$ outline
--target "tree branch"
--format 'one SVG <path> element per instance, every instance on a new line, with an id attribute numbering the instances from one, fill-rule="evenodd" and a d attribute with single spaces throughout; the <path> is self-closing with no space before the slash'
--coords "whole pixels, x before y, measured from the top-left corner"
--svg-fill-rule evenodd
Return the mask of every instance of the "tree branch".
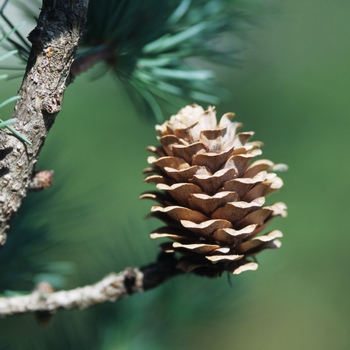
<path id="1" fill-rule="evenodd" d="M 0 317 L 8 316 L 18 314 L 37 312 L 53 312 L 59 309 L 70 309 L 77 308 L 84 309 L 94 305 L 108 301 L 116 301 L 129 296 L 135 293 L 139 293 L 154 288 L 170 278 L 183 273 L 183 271 L 176 268 L 177 260 L 172 254 L 161 253 L 156 263 L 151 264 L 141 268 L 126 268 L 123 272 L 110 274 L 95 284 L 67 291 L 60 291 L 51 293 L 46 291 L 45 288 L 39 288 L 28 295 L 24 296 L 16 296 L 5 298 L 0 298 Z"/>
<path id="2" fill-rule="evenodd" d="M 22 85 L 18 93 L 21 97 L 17 102 L 13 116 L 18 121 L 11 126 L 30 141 L 31 145 L 24 144 L 11 133 L 3 129 L 0 129 L 0 248 L 5 242 L 10 222 L 18 210 L 31 182 L 34 175 L 34 168 L 39 156 L 40 151 L 62 105 L 63 95 L 70 77 L 70 70 L 86 19 L 88 0 L 43 0 L 42 10 L 39 17 L 37 27 L 29 34 L 28 39 L 33 43 Z"/>

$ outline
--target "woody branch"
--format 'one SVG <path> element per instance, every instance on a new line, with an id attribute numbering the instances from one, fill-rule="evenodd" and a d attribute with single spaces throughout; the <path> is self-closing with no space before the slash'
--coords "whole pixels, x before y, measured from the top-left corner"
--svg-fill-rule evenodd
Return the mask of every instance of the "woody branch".
<path id="1" fill-rule="evenodd" d="M 0 317 L 26 313 L 41 312 L 46 311 L 51 313 L 59 309 L 71 309 L 75 308 L 84 309 L 97 304 L 109 301 L 117 301 L 133 294 L 143 292 L 152 289 L 161 284 L 168 279 L 184 272 L 176 268 L 177 262 L 176 258 L 171 254 L 162 253 L 155 263 L 139 268 L 128 268 L 117 274 L 113 272 L 95 284 L 66 291 L 51 292 L 44 288 L 38 288 L 28 295 L 22 296 L 16 296 L 5 298 L 0 298 Z"/>
<path id="2" fill-rule="evenodd" d="M 70 70 L 86 19 L 88 0 L 43 0 L 42 8 L 36 28 L 30 33 L 28 39 L 32 42 L 32 46 L 25 74 L 18 94 L 21 98 L 17 102 L 13 115 L 18 121 L 12 127 L 18 132 L 23 135 L 30 141 L 31 145 L 24 143 L 11 133 L 1 128 L 0 132 L 0 247 L 5 244 L 7 233 L 10 227 L 10 223 L 21 205 L 22 200 L 26 195 L 35 174 L 35 165 L 38 159 L 40 151 L 62 105 L 64 92 L 70 77 Z"/>

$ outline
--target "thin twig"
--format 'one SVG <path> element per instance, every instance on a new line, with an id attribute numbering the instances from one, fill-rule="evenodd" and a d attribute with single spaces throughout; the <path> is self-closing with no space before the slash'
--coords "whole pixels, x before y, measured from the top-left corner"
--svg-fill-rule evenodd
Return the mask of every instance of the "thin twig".
<path id="1" fill-rule="evenodd" d="M 170 278 L 182 273 L 184 273 L 176 268 L 177 262 L 176 258 L 171 254 L 161 253 L 156 263 L 151 264 L 141 268 L 128 268 L 117 274 L 113 272 L 95 284 L 66 291 L 59 291 L 51 293 L 41 289 L 34 290 L 31 294 L 24 296 L 15 296 L 4 298 L 0 298 L 0 317 L 8 316 L 18 314 L 42 312 L 53 312 L 60 309 L 71 309 L 75 308 L 84 309 L 94 305 L 110 301 L 114 302 L 129 296 L 135 293 L 139 293 L 154 288 Z"/>

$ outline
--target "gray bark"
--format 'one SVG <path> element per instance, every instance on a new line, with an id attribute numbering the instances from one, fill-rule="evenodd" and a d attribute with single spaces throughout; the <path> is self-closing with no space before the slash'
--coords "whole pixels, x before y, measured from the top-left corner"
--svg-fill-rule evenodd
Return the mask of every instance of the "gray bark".
<path id="1" fill-rule="evenodd" d="M 143 291 L 142 285 L 143 275 L 138 269 L 128 269 L 119 274 L 112 273 L 104 278 L 96 284 L 74 289 L 68 291 L 50 292 L 45 291 L 45 288 L 39 288 L 29 295 L 23 296 L 18 296 L 7 298 L 0 298 L 0 317 L 18 314 L 47 311 L 52 312 L 61 309 L 70 309 L 77 308 L 84 309 L 96 304 L 108 301 L 115 301 L 128 296 L 134 293 Z"/>
<path id="2" fill-rule="evenodd" d="M 112 273 L 105 277 L 100 281 L 94 284 L 66 291 L 60 291 L 54 292 L 51 286 L 46 283 L 36 288 L 31 294 L 23 296 L 16 296 L 0 298 L 0 317 L 12 316 L 12 315 L 28 313 L 52 313 L 60 309 L 66 310 L 75 308 L 84 309 L 100 303 L 110 301 L 114 302 L 129 296 L 135 293 L 140 293 L 154 288 L 171 278 L 185 273 L 177 268 L 178 261 L 173 254 L 161 253 L 156 262 L 140 268 L 127 268 L 118 274 Z"/>
<path id="3" fill-rule="evenodd" d="M 64 91 L 70 79 L 70 71 L 86 19 L 88 0 L 43 0 L 42 9 L 37 26 L 28 36 L 32 46 L 25 75 L 18 94 L 21 98 L 17 102 L 13 116 L 18 121 L 11 126 L 30 141 L 32 145 L 25 144 L 4 128 L 0 130 L 0 248 L 5 242 L 10 223 L 18 210 L 34 175 L 35 165 L 38 159 L 40 151 L 62 105 Z"/>

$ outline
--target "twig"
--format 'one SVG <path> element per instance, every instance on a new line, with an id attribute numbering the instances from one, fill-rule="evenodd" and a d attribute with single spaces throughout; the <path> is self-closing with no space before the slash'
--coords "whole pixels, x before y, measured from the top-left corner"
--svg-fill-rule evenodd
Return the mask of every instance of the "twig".
<path id="1" fill-rule="evenodd" d="M 18 93 L 21 97 L 17 102 L 13 116 L 17 121 L 12 127 L 27 139 L 32 145 L 25 144 L 14 135 L 1 128 L 0 131 L 0 247 L 5 243 L 8 230 L 12 219 L 19 208 L 35 173 L 34 168 L 46 137 L 62 105 L 64 91 L 69 80 L 70 68 L 73 61 L 86 19 L 88 0 L 44 0 L 37 27 L 29 34 L 28 39 L 32 42 L 32 46 L 25 75 L 20 89 Z"/>
<path id="2" fill-rule="evenodd" d="M 41 170 L 43 171 L 36 172 L 31 182 L 28 187 L 28 190 L 33 191 L 39 191 L 44 190 L 52 185 L 53 179 L 53 175 L 54 171 L 52 170 Z"/>
<path id="3" fill-rule="evenodd" d="M 16 296 L 5 298 L 0 298 L 0 317 L 26 313 L 49 312 L 51 313 L 59 309 L 71 309 L 75 308 L 84 309 L 94 305 L 108 301 L 116 301 L 129 296 L 135 293 L 143 292 L 147 290 L 152 289 L 161 284 L 166 280 L 183 272 L 176 268 L 177 262 L 176 258 L 171 254 L 161 253 L 156 263 L 140 268 L 126 268 L 123 272 L 110 274 L 95 284 L 67 291 L 50 292 L 46 292 L 40 288 L 25 296 Z"/>
<path id="4" fill-rule="evenodd" d="M 71 79 L 74 79 L 76 76 L 89 69 L 97 63 L 103 61 L 111 65 L 115 64 L 116 57 L 114 52 L 114 48 L 110 45 L 101 45 L 96 47 L 89 51 L 76 58 L 71 67 Z"/>

